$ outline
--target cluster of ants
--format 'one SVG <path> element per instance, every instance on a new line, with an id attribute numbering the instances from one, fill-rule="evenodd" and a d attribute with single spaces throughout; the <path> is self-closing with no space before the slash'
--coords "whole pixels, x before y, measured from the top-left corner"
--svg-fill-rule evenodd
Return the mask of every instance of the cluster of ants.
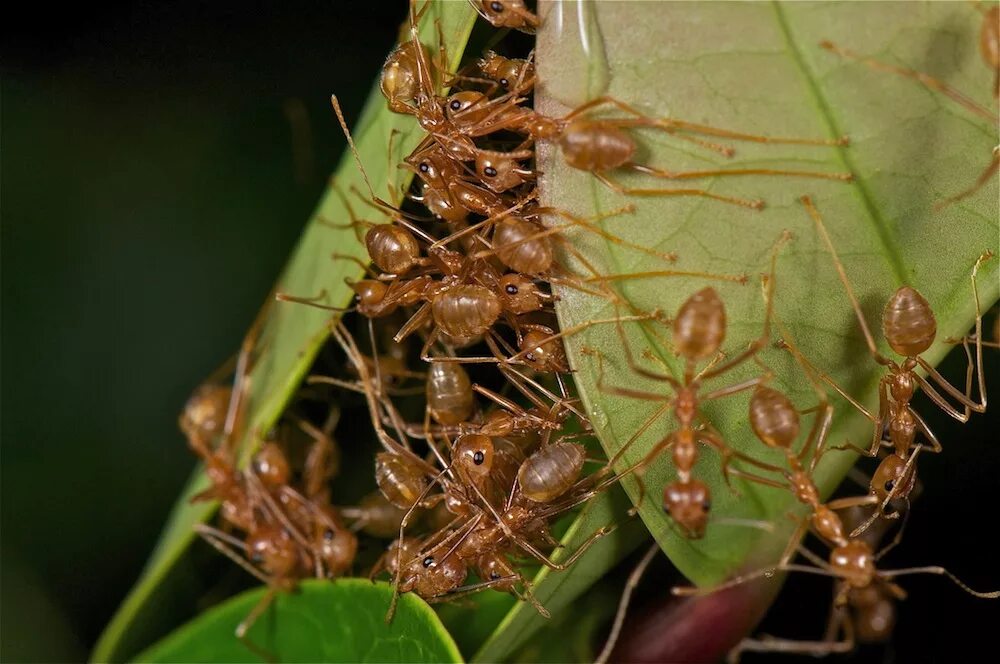
<path id="1" fill-rule="evenodd" d="M 674 317 L 635 308 L 574 247 L 569 233 L 589 233 L 670 264 L 678 257 L 633 244 L 604 230 L 600 222 L 539 204 L 534 157 L 538 142 L 557 144 L 568 166 L 586 171 L 617 193 L 633 196 L 697 196 L 758 210 L 764 201 L 728 197 L 697 188 L 624 187 L 612 175 L 627 169 L 655 180 L 685 180 L 733 175 L 792 176 L 851 181 L 850 174 L 760 169 L 673 171 L 636 162 L 632 128 L 652 129 L 726 156 L 734 151 L 705 137 L 775 144 L 846 145 L 848 140 L 760 137 L 668 118 L 651 118 L 619 100 L 601 96 L 556 119 L 530 107 L 536 78 L 532 58 L 510 59 L 492 51 L 456 73 L 447 72 L 443 45 L 432 51 L 418 37 L 422 12 L 411 5 L 408 37 L 386 59 L 379 85 L 391 111 L 412 116 L 426 134 L 401 166 L 418 179 L 401 204 L 375 196 L 335 97 L 332 103 L 368 185 L 368 196 L 352 191 L 389 221 L 374 223 L 357 218 L 341 191 L 350 221 L 324 223 L 353 229 L 368 251 L 364 279 L 348 283 L 356 295 L 350 310 L 331 308 L 313 298 L 279 293 L 276 299 L 337 311 L 329 330 L 348 371 L 333 376 L 314 371 L 276 429 L 266 435 L 243 470 L 236 445 L 244 437 L 243 414 L 264 316 L 253 325 L 234 364 L 221 369 L 193 394 L 181 417 L 181 428 L 204 466 L 210 487 L 193 500 L 219 502 L 219 524 L 197 526 L 204 539 L 271 588 L 236 631 L 241 640 L 278 591 L 293 589 L 300 579 L 341 577 L 359 566 L 359 535 L 390 541 L 369 567 L 371 578 L 387 573 L 397 593 L 413 592 L 434 604 L 489 589 L 509 593 L 548 614 L 533 594 L 528 572 L 540 565 L 564 571 L 616 526 L 610 523 L 567 552 L 551 534 L 555 521 L 630 475 L 640 480 L 648 466 L 669 451 L 677 478 L 663 488 L 663 508 L 685 537 L 699 538 L 710 521 L 711 491 L 693 472 L 701 444 L 720 452 L 724 476 L 786 490 L 807 507 L 777 566 L 733 578 L 723 588 L 782 570 L 832 575 L 838 583 L 828 638 L 820 642 L 746 640 L 739 649 L 823 653 L 847 650 L 856 632 L 875 637 L 891 629 L 891 603 L 905 595 L 894 579 L 909 573 L 945 574 L 976 596 L 999 597 L 1000 593 L 975 593 L 939 567 L 881 570 L 868 530 L 900 516 L 899 506 L 916 486 L 918 453 L 941 451 L 939 441 L 909 403 L 917 389 L 961 423 L 986 409 L 982 327 L 975 273 L 993 254 L 985 251 L 970 271 L 977 313 L 975 333 L 960 339 L 969 361 L 964 389 L 954 386 L 921 357 L 936 339 L 936 323 L 929 304 L 914 288 L 902 287 L 888 300 L 882 320 L 885 339 L 900 360 L 881 355 L 818 211 L 808 196 L 801 199 L 830 253 L 874 360 L 885 368 L 874 413 L 853 398 L 800 352 L 773 313 L 776 260 L 789 234 L 777 239 L 763 284 L 762 334 L 730 358 L 719 352 L 726 333 L 725 305 L 712 287 L 688 297 Z M 571 370 L 561 338 L 601 324 L 613 324 L 621 336 L 631 372 L 671 387 L 663 394 L 606 383 L 601 351 L 585 350 L 597 364 L 601 391 L 662 404 L 642 430 L 671 412 L 678 425 L 635 464 L 622 459 L 641 431 L 605 461 L 587 443 L 594 431 L 567 377 Z M 871 457 L 888 447 L 865 495 L 824 502 L 811 476 L 827 445 L 833 412 L 825 382 L 872 422 L 871 445 L 858 451 Z M 331 482 L 340 469 L 340 451 L 333 437 L 343 403 L 351 393 L 359 395 L 380 449 L 373 460 L 376 490 L 349 508 L 333 504 Z M 764 447 L 777 450 L 784 461 L 766 461 L 732 448 L 699 410 L 704 403 L 750 392 L 750 427 Z M 671 326 L 673 349 L 683 362 L 681 379 L 635 362 L 621 326 L 624 321 Z M 801 409 L 769 384 L 772 375 L 758 355 L 773 342 L 772 326 L 782 329 L 778 344 L 792 354 L 817 395 L 817 403 Z M 555 317 L 556 286 L 607 299 L 619 315 L 560 331 Z M 493 26 L 533 33 L 540 21 L 520 0 L 484 0 L 471 3 Z M 759 376 L 718 387 L 711 383 L 750 361 L 762 367 Z M 837 512 L 857 505 L 874 508 L 852 531 Z M 827 560 L 799 546 L 807 531 L 830 547 Z M 656 272 L 742 281 L 746 278 L 665 269 Z M 800 414 L 815 418 L 800 445 Z M 597 116 L 598 107 L 612 108 L 620 117 Z M 320 403 L 320 417 L 297 415 Z M 580 268 L 568 268 L 559 255 L 571 256 Z M 997 34 L 993 30 L 992 66 L 996 68 Z M 798 551 L 813 565 L 792 564 Z M 630 213 L 631 204 L 604 217 Z M 677 595 L 704 591 L 676 587 Z"/>

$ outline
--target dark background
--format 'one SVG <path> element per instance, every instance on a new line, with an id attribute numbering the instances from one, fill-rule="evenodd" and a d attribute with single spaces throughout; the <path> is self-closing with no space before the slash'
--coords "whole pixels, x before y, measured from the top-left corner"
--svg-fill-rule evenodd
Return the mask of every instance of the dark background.
<path id="1" fill-rule="evenodd" d="M 0 50 L 2 73 L 2 479 L 2 636 L 0 660 L 82 660 L 140 570 L 172 504 L 194 465 L 175 426 L 176 416 L 191 388 L 233 351 L 277 275 L 340 154 L 344 140 L 329 108 L 329 93 L 336 92 L 353 121 L 405 15 L 404 2 L 108 3 L 57 11 L 46 5 L 4 17 Z M 979 588 L 1000 587 L 995 486 L 1000 465 L 994 414 L 971 429 L 945 425 L 946 454 L 921 464 L 929 488 L 921 499 L 903 550 L 891 565 L 945 563 Z M 969 598 L 941 578 L 914 579 L 894 647 L 862 651 L 864 661 L 951 661 L 954 653 L 994 652 L 1000 605 Z M 797 609 L 807 603 L 822 608 L 828 597 L 826 585 L 807 583 L 767 625 L 775 632 L 818 636 L 821 624 Z M 1000 376 L 994 354 L 989 377 Z"/>

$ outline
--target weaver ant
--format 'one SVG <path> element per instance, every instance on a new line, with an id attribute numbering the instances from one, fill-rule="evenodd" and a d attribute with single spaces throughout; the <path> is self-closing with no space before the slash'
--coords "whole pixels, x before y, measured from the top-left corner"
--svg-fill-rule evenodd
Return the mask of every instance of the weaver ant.
<path id="1" fill-rule="evenodd" d="M 784 346 L 873 423 L 871 446 L 866 450 L 850 445 L 844 446 L 868 456 L 875 456 L 882 444 L 883 431 L 887 430 L 894 453 L 882 461 L 872 480 L 871 495 L 881 499 L 881 505 L 867 522 L 858 527 L 852 535 L 861 533 L 879 516 L 883 516 L 885 508 L 893 498 L 906 496 L 913 483 L 915 472 L 913 465 L 920 450 L 941 451 L 942 446 L 933 432 L 909 404 L 918 387 L 945 413 L 960 422 L 967 422 L 972 412 L 983 413 L 987 406 L 982 354 L 982 322 L 976 278 L 980 266 L 994 255 L 985 251 L 974 264 L 971 278 L 976 311 L 975 334 L 975 362 L 968 346 L 968 338 L 963 340 L 968 362 L 965 393 L 955 387 L 921 356 L 934 342 L 937 329 L 935 317 L 927 300 L 913 287 L 901 286 L 888 301 L 882 315 L 883 334 L 891 349 L 904 358 L 901 364 L 881 354 L 821 216 L 810 198 L 804 195 L 801 200 L 812 219 L 832 258 L 840 280 L 844 287 L 872 358 L 889 372 L 879 380 L 879 404 L 877 414 L 873 414 L 833 381 L 831 377 L 815 368 L 788 342 Z M 971 395 L 974 372 L 978 373 L 979 401 L 973 400 Z M 918 431 L 926 438 L 928 445 L 915 443 Z M 958 403 L 958 407 L 949 403 L 944 394 Z M 926 372 L 928 379 L 918 374 L 918 368 Z"/>

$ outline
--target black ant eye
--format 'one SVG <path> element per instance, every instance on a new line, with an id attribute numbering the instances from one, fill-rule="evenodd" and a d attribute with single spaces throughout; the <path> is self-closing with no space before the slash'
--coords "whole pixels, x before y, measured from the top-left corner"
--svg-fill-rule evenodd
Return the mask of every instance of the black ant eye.
<path id="1" fill-rule="evenodd" d="M 426 173 L 429 172 L 430 168 L 426 162 L 424 162 L 419 165 L 419 169 L 422 173 Z"/>
<path id="2" fill-rule="evenodd" d="M 481 450 L 477 450 L 473 456 L 473 460 L 476 465 L 481 465 L 485 460 L 485 455 Z"/>
<path id="3" fill-rule="evenodd" d="M 702 506 L 704 512 L 709 512 L 711 508 L 711 504 L 712 505 L 710 500 L 707 500 L 703 501 Z"/>
<path id="4" fill-rule="evenodd" d="M 887 492 L 891 493 L 895 485 L 893 479 L 892 481 L 891 479 L 886 481 L 884 487 L 886 492 Z"/>
<path id="5" fill-rule="evenodd" d="M 502 86 L 506 87 L 510 84 L 509 83 L 508 79 L 505 78 L 501 78 L 499 82 L 500 82 Z"/>
<path id="6" fill-rule="evenodd" d="M 498 172 L 495 168 L 489 166 L 484 169 L 485 176 L 486 175 L 489 177 L 496 177 Z"/>
<path id="7" fill-rule="evenodd" d="M 335 534 L 333 530 L 329 528 L 324 530 L 323 535 L 324 540 L 329 541 L 327 542 L 334 540 Z"/>
<path id="8" fill-rule="evenodd" d="M 422 561 L 423 567 L 428 568 L 434 565 L 435 561 L 434 557 L 432 556 L 428 556 Z"/>
<path id="9" fill-rule="evenodd" d="M 455 111 L 457 111 L 461 108 L 462 104 L 459 100 L 453 100 L 450 104 L 450 108 Z"/>
<path id="10" fill-rule="evenodd" d="M 512 284 L 508 284 L 505 288 L 506 293 L 510 295 L 516 295 L 519 291 L 516 285 Z"/>
<path id="11" fill-rule="evenodd" d="M 498 13 L 504 10 L 503 4 L 499 2 L 493 1 L 490 5 L 491 10 Z"/>
<path id="12" fill-rule="evenodd" d="M 525 354 L 525 359 L 529 361 L 530 362 L 535 362 L 536 360 L 534 353 L 530 352 Z"/>
<path id="13" fill-rule="evenodd" d="M 491 571 L 490 574 L 490 578 L 491 580 L 495 580 L 501 578 L 499 573 L 495 571 Z"/>

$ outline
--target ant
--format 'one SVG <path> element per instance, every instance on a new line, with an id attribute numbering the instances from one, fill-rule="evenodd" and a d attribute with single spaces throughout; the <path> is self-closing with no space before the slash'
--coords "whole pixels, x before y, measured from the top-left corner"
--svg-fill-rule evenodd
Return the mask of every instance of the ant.
<path id="1" fill-rule="evenodd" d="M 939 92 L 957 103 L 975 115 L 990 121 L 995 129 L 998 117 L 995 111 L 990 111 L 960 91 L 940 80 L 922 72 L 904 67 L 892 65 L 837 46 L 829 41 L 824 40 L 819 44 L 822 48 L 838 56 L 858 61 L 877 71 L 882 71 L 914 80 L 929 90 Z M 985 64 L 994 72 L 992 90 L 994 99 L 1000 99 L 1000 9 L 995 5 L 986 10 L 981 9 L 983 16 L 979 43 L 981 56 Z M 939 210 L 949 205 L 973 195 L 994 177 L 1000 169 L 1000 145 L 993 148 L 991 161 L 977 178 L 973 184 L 964 190 L 947 197 L 935 204 L 935 209 Z"/>
<path id="2" fill-rule="evenodd" d="M 540 22 L 537 16 L 527 9 L 523 0 L 468 0 L 474 9 L 493 26 L 499 28 L 512 28 L 532 35 L 539 26 Z"/>
<path id="3" fill-rule="evenodd" d="M 753 463 L 752 459 L 730 448 L 700 413 L 700 404 L 733 395 L 756 387 L 769 379 L 769 373 L 705 392 L 703 384 L 756 357 L 769 340 L 773 304 L 772 299 L 777 253 L 791 235 L 786 232 L 779 238 L 771 252 L 770 271 L 765 290 L 765 314 L 762 333 L 743 351 L 725 362 L 717 355 L 726 333 L 726 315 L 723 303 L 714 289 L 705 288 L 688 298 L 680 307 L 673 321 L 673 345 L 684 361 L 683 379 L 679 380 L 668 374 L 650 371 L 636 363 L 620 325 L 619 330 L 629 368 L 643 377 L 666 383 L 673 389 L 673 397 L 628 387 L 610 386 L 605 383 L 602 353 L 593 348 L 583 351 L 598 358 L 598 389 L 616 395 L 657 402 L 661 404 L 615 455 L 614 461 L 622 456 L 625 449 L 667 412 L 673 412 L 679 427 L 657 443 L 637 465 L 639 474 L 666 450 L 671 450 L 677 478 L 663 489 L 663 509 L 687 538 L 698 539 L 704 536 L 711 504 L 710 488 L 703 482 L 691 476 L 698 454 L 698 442 L 711 447 L 722 455 L 724 475 L 729 482 L 729 461 L 734 457 Z M 700 361 L 716 357 L 699 372 L 696 367 Z M 644 486 L 640 481 L 640 496 L 644 495 Z"/>
<path id="4" fill-rule="evenodd" d="M 871 444 L 867 451 L 848 444 L 843 447 L 874 457 L 882 444 L 883 431 L 887 429 L 894 452 L 883 460 L 873 477 L 870 495 L 882 497 L 880 508 L 852 534 L 863 532 L 878 516 L 884 516 L 884 509 L 893 498 L 906 496 L 913 483 L 917 453 L 924 448 L 936 453 L 943 449 L 936 436 L 909 404 L 918 387 L 946 414 L 962 423 L 967 422 L 972 412 L 983 413 L 987 406 L 982 354 L 982 322 L 976 278 L 981 265 L 993 256 L 992 251 L 983 252 L 972 269 L 971 280 L 976 312 L 975 327 L 975 362 L 969 349 L 969 338 L 962 339 L 968 359 L 965 393 L 953 386 L 921 356 L 934 342 L 937 329 L 934 313 L 926 299 L 913 287 L 901 286 L 886 304 L 882 318 L 883 334 L 891 349 L 904 358 L 901 364 L 881 354 L 821 216 L 810 197 L 804 195 L 801 200 L 829 251 L 865 339 L 869 352 L 876 363 L 886 368 L 887 372 L 879 381 L 879 404 L 877 414 L 873 414 L 833 381 L 831 377 L 813 367 L 790 342 L 783 345 L 874 424 Z M 973 372 L 978 372 L 979 401 L 971 399 Z M 926 438 L 929 445 L 914 443 L 918 431 Z M 918 368 L 926 372 L 929 378 L 924 378 L 916 372 Z M 954 400 L 959 406 L 951 405 L 944 395 Z"/>
<path id="5" fill-rule="evenodd" d="M 787 396 L 771 388 L 759 385 L 751 400 L 749 413 L 752 431 L 765 446 L 783 451 L 787 464 L 786 468 L 754 460 L 755 466 L 783 477 L 784 481 L 734 468 L 729 472 L 745 480 L 790 491 L 799 502 L 809 506 L 809 517 L 800 519 L 777 565 L 740 575 L 709 591 L 691 587 L 674 587 L 674 595 L 695 595 L 730 588 L 761 577 L 770 578 L 777 572 L 799 572 L 830 576 L 837 580 L 826 638 L 819 642 L 769 638 L 759 641 L 744 641 L 733 654 L 737 658 L 740 651 L 794 652 L 817 655 L 848 651 L 854 647 L 854 622 L 844 613 L 850 606 L 864 619 L 867 611 L 884 612 L 883 599 L 905 599 L 907 593 L 893 580 L 900 576 L 916 574 L 943 574 L 972 596 L 990 599 L 1000 598 L 1000 592 L 978 592 L 968 587 L 944 568 L 934 566 L 887 570 L 877 569 L 878 560 L 901 541 L 903 526 L 899 529 L 891 542 L 877 552 L 869 540 L 853 533 L 847 536 L 847 528 L 838 511 L 850 507 L 874 504 L 873 496 L 850 497 L 823 503 L 811 474 L 823 453 L 833 413 L 832 408 L 808 366 L 799 363 L 820 399 L 819 405 L 804 412 L 819 412 L 806 440 L 798 454 L 792 449 L 800 431 L 798 412 Z M 827 561 L 815 554 L 799 542 L 807 530 L 812 532 L 831 549 Z M 791 564 L 796 551 L 800 552 L 812 565 Z M 844 634 L 841 640 L 834 639 L 839 629 Z M 811 455 L 808 467 L 803 462 Z"/>

